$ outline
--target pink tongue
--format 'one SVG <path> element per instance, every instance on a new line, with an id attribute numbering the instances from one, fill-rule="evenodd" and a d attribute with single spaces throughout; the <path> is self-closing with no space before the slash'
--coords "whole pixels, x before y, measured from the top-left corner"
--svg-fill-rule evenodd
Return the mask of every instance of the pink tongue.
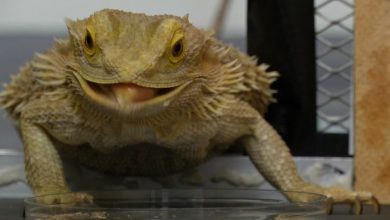
<path id="1" fill-rule="evenodd" d="M 148 100 L 156 96 L 156 90 L 151 88 L 142 87 L 132 83 L 122 83 L 120 84 L 114 84 L 110 87 L 114 93 L 117 100 L 120 104 L 123 104 L 135 102 L 140 102 Z"/>

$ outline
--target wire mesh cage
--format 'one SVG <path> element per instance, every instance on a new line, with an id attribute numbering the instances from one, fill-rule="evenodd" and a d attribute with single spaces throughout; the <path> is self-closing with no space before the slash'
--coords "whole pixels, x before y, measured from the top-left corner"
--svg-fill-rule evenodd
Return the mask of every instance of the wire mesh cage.
<path id="1" fill-rule="evenodd" d="M 351 84 L 353 73 L 353 45 L 354 39 L 353 35 L 354 27 L 354 0 L 315 0 L 315 6 L 316 10 L 315 17 L 316 43 L 317 104 L 317 117 L 318 121 L 317 126 L 319 132 L 338 133 L 349 133 L 351 122 L 351 102 L 352 88 Z"/>

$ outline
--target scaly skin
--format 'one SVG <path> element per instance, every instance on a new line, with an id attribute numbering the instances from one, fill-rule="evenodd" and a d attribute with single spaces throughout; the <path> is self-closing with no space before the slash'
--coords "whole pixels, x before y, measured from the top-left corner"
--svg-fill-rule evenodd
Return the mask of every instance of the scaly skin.
<path id="1" fill-rule="evenodd" d="M 187 17 L 181 18 L 173 16 L 149 16 L 113 10 L 102 10 L 84 20 L 68 21 L 69 39 L 57 41 L 54 46 L 45 53 L 36 55 L 12 80 L 0 96 L 1 106 L 7 110 L 16 123 L 23 137 L 27 178 L 35 195 L 60 193 L 70 191 L 66 184 L 60 155 L 64 154 L 85 166 L 108 173 L 155 177 L 175 173 L 192 168 L 227 149 L 229 145 L 238 141 L 243 143 L 252 161 L 265 178 L 278 189 L 314 192 L 328 195 L 334 202 L 343 203 L 367 202 L 376 204 L 373 196 L 366 192 L 353 192 L 335 187 L 327 188 L 304 182 L 298 175 L 288 148 L 277 133 L 262 117 L 268 106 L 273 100 L 270 85 L 277 77 L 277 73 L 266 71 L 267 65 L 258 65 L 255 59 L 215 39 L 208 32 L 192 27 Z M 81 194 L 72 198 L 57 197 L 45 203 L 91 199 L 88 195 Z M 295 200 L 303 200 L 306 198 L 291 198 Z"/>

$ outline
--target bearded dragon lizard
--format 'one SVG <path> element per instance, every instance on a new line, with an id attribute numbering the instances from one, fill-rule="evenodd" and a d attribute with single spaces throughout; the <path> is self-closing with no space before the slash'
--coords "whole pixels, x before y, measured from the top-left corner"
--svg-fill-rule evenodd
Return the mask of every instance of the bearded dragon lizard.
<path id="1" fill-rule="evenodd" d="M 377 211 L 380 207 L 370 192 L 354 192 L 336 187 L 325 188 L 303 181 L 299 176 L 289 149 L 278 134 L 262 117 L 273 98 L 273 91 L 269 86 L 279 75 L 275 72 L 269 72 L 265 64 L 257 65 L 257 59 L 219 41 L 209 32 L 194 27 L 187 18 L 168 15 L 153 16 L 106 9 L 97 12 L 85 19 L 76 21 L 66 20 L 70 38 L 56 41 L 53 47 L 44 53 L 38 54 L 15 75 L 0 95 L 0 104 L 10 115 L 20 132 L 24 144 L 25 166 L 28 181 L 35 195 L 56 194 L 70 191 L 65 181 L 62 158 L 63 154 L 81 165 L 103 172 L 123 175 L 146 176 L 162 176 L 190 169 L 214 156 L 222 153 L 233 143 L 243 144 L 251 160 L 262 175 L 279 190 L 305 191 L 327 195 L 333 202 L 356 204 L 359 214 L 363 203 L 371 203 Z M 91 198 L 87 194 L 80 193 L 73 197 L 58 196 L 44 202 L 49 204 L 67 201 L 76 202 Z M 302 201 L 306 199 L 300 197 L 291 199 Z"/>

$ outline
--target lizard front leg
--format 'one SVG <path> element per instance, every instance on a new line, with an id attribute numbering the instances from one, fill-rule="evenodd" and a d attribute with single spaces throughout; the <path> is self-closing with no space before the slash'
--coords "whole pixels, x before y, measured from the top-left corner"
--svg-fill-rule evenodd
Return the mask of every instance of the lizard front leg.
<path id="1" fill-rule="evenodd" d="M 298 174 L 296 166 L 292 156 L 289 151 L 288 147 L 277 133 L 260 115 L 252 128 L 253 134 L 244 138 L 244 142 L 247 153 L 256 167 L 272 185 L 281 190 L 288 191 L 302 191 L 322 194 L 328 196 L 335 203 L 342 203 L 355 204 L 357 214 L 362 213 L 362 203 L 368 203 L 373 205 L 376 212 L 379 212 L 379 204 L 370 192 L 354 192 L 338 187 L 332 187 L 326 188 L 310 183 L 303 181 Z M 289 198 L 293 200 L 303 201 L 307 198 L 301 197 L 297 198 Z M 329 207 L 329 212 L 331 211 L 331 207 Z"/>
<path id="2" fill-rule="evenodd" d="M 24 145 L 25 163 L 26 176 L 29 183 L 35 196 L 50 195 L 66 193 L 70 191 L 66 184 L 62 162 L 57 150 L 52 141 L 44 129 L 37 125 L 26 120 L 20 120 L 20 129 Z M 61 195 L 45 197 L 39 201 L 46 204 L 61 203 L 59 204 L 68 203 L 88 202 L 93 201 L 89 195 L 81 193 L 74 193 L 76 194 Z"/>

